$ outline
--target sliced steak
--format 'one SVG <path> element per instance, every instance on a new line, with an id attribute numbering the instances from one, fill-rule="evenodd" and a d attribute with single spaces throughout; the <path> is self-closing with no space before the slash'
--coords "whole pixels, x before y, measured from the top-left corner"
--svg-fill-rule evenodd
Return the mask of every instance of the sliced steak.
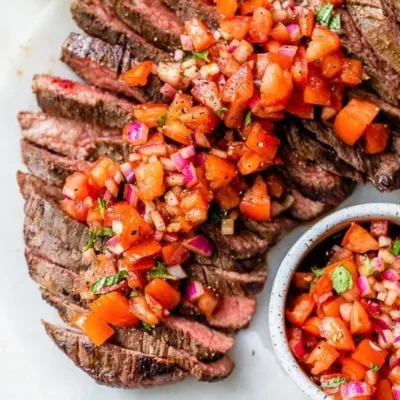
<path id="1" fill-rule="evenodd" d="M 148 43 L 117 18 L 112 9 L 104 4 L 102 0 L 73 0 L 71 7 L 72 16 L 78 26 L 89 35 L 100 39 L 113 45 L 120 45 L 130 49 L 133 57 L 139 61 L 153 61 L 157 63 L 171 60 L 171 55 Z"/>
<path id="2" fill-rule="evenodd" d="M 143 388 L 154 387 L 181 381 L 187 374 L 169 361 L 155 356 L 148 355 L 135 351 L 124 349 L 118 346 L 110 344 L 105 344 L 101 346 L 96 346 L 85 336 L 79 333 L 57 327 L 46 322 L 43 322 L 47 333 L 55 343 L 76 365 L 99 383 L 114 387 L 129 388 Z"/>
<path id="3" fill-rule="evenodd" d="M 368 171 L 368 176 L 371 181 L 377 189 L 383 192 L 390 192 L 396 189 L 400 188 L 400 155 L 391 153 L 382 153 L 367 158 L 366 160 Z"/>
<path id="4" fill-rule="evenodd" d="M 226 295 L 247 296 L 255 295 L 261 292 L 265 284 L 267 277 L 267 271 L 258 271 L 250 273 L 239 273 L 232 271 L 228 271 L 210 266 L 203 265 L 192 263 L 194 264 L 187 265 L 185 269 L 190 279 L 198 281 L 204 285 L 212 288 L 221 293 Z"/>
<path id="5" fill-rule="evenodd" d="M 152 102 L 156 103 L 169 101 L 160 92 L 162 84 L 158 77 L 151 74 L 146 85 L 133 87 L 118 79 L 121 73 L 126 72 L 140 62 L 136 59 L 130 49 L 119 45 L 112 45 L 101 40 L 80 34 L 71 33 L 65 41 L 62 47 L 62 59 L 76 74 L 89 83 L 101 89 L 136 99 L 140 102 Z"/>
<path id="6" fill-rule="evenodd" d="M 116 15 L 128 26 L 147 41 L 155 46 L 168 51 L 172 51 L 180 46 L 180 36 L 183 31 L 183 24 L 175 14 L 164 6 L 161 0 L 108 0 L 109 3 L 112 3 Z"/>
<path id="7" fill-rule="evenodd" d="M 234 364 L 228 356 L 225 356 L 218 361 L 207 363 L 200 362 L 197 358 L 186 352 L 175 348 L 167 344 L 162 340 L 140 329 L 127 329 L 114 327 L 115 333 L 109 340 L 110 343 L 120 346 L 126 349 L 166 359 L 196 378 L 200 381 L 214 382 L 226 378 L 233 370 Z M 84 313 L 88 311 L 84 309 L 68 302 L 59 297 L 55 296 L 43 289 L 41 289 L 42 297 L 51 305 L 56 308 L 64 322 L 72 326 L 72 318 L 78 313 Z"/>
<path id="8" fill-rule="evenodd" d="M 48 75 L 35 75 L 33 81 L 32 86 L 33 90 L 36 95 L 39 106 L 44 112 L 56 116 L 85 122 L 102 126 L 108 128 L 123 128 L 130 120 L 134 119 L 132 107 L 132 103 L 90 86 Z"/>
<path id="9" fill-rule="evenodd" d="M 201 0 L 163 0 L 164 3 L 170 8 L 175 11 L 179 18 L 183 21 L 189 20 L 194 17 L 198 18 L 207 24 L 208 27 L 214 29 L 219 29 L 219 24 L 218 22 L 221 16 L 215 6 L 209 5 L 205 1 Z"/>
<path id="10" fill-rule="evenodd" d="M 289 210 L 290 214 L 295 218 L 301 221 L 309 221 L 318 217 L 322 214 L 327 211 L 332 207 L 324 203 L 317 201 L 315 201 L 303 196 L 300 192 L 293 189 L 291 193 L 294 199 L 292 206 Z"/>

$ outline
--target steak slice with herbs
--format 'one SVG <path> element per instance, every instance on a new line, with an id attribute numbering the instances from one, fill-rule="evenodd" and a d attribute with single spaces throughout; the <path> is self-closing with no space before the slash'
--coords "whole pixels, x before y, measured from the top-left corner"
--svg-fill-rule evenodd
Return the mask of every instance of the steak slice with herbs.
<path id="1" fill-rule="evenodd" d="M 62 45 L 62 61 L 66 63 L 76 74 L 89 83 L 101 89 L 129 97 L 145 103 L 148 102 L 160 103 L 168 101 L 161 93 L 162 82 L 154 75 L 150 74 L 146 86 L 129 86 L 126 82 L 119 80 L 120 74 L 125 73 L 141 61 L 136 59 L 130 49 L 119 45 L 112 45 L 96 38 L 75 33 L 71 33 Z"/>
<path id="2" fill-rule="evenodd" d="M 162 340 L 140 329 L 128 329 L 115 327 L 115 332 L 108 342 L 114 344 L 126 349 L 135 351 L 168 360 L 200 381 L 214 382 L 228 377 L 234 369 L 234 363 L 227 355 L 214 362 L 206 363 L 200 362 L 197 358 L 186 352 L 175 348 L 167 344 Z M 55 296 L 43 289 L 41 289 L 43 299 L 56 308 L 64 322 L 72 326 L 72 321 L 75 315 L 85 313 L 88 311 L 59 297 Z"/>
<path id="3" fill-rule="evenodd" d="M 180 46 L 180 36 L 183 32 L 183 24 L 176 15 L 175 13 L 167 9 L 163 4 L 161 0 L 108 0 L 112 5 L 115 12 L 119 19 L 147 41 L 155 46 L 167 51 L 173 51 Z"/>
<path id="4" fill-rule="evenodd" d="M 113 45 L 120 45 L 130 50 L 133 57 L 139 61 L 151 61 L 158 63 L 161 61 L 169 61 L 173 59 L 169 54 L 150 44 L 121 21 L 117 17 L 111 8 L 104 4 L 103 0 L 72 0 L 71 11 L 73 18 L 78 26 L 89 35 L 100 39 Z"/>
<path id="5" fill-rule="evenodd" d="M 45 112 L 51 115 L 71 119 L 101 126 L 107 128 L 117 128 L 121 129 L 130 121 L 134 119 L 132 107 L 132 103 L 109 93 L 104 92 L 91 86 L 63 79 L 49 75 L 41 74 L 36 74 L 33 79 L 32 88 L 36 96 L 39 107 Z"/>
<path id="6" fill-rule="evenodd" d="M 45 328 L 47 333 L 53 340 L 58 347 L 81 369 L 94 379 L 98 383 L 114 387 L 127 388 L 143 388 L 156 387 L 181 381 L 187 374 L 169 361 L 158 357 L 144 354 L 136 351 L 128 350 L 112 344 L 105 344 L 101 346 L 96 346 L 84 335 L 43 322 Z"/>

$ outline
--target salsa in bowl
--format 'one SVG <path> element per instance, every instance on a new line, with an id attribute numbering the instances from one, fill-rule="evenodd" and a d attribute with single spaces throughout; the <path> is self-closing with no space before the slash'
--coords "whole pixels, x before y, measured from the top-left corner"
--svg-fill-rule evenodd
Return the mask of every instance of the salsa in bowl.
<path id="1" fill-rule="evenodd" d="M 270 314 L 270 330 L 275 352 L 284 368 L 302 389 L 306 393 L 314 399 L 357 400 L 400 400 L 400 217 L 400 206 L 388 204 L 370 204 L 348 208 L 333 214 L 318 223 L 305 233 L 287 254 L 276 276 L 271 297 Z"/>

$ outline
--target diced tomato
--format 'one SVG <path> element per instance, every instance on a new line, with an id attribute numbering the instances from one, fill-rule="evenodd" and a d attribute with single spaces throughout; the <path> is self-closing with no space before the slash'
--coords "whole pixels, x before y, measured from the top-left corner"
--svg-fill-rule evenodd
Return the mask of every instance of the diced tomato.
<path id="1" fill-rule="evenodd" d="M 356 86 L 362 82 L 362 74 L 363 70 L 361 61 L 356 59 L 346 58 L 343 65 L 343 70 L 341 76 L 341 80 L 345 83 L 350 86 Z"/>
<path id="2" fill-rule="evenodd" d="M 190 252 L 179 242 L 175 242 L 163 247 L 161 252 L 161 256 L 163 260 L 166 264 L 171 266 L 184 263 L 190 256 Z"/>
<path id="3" fill-rule="evenodd" d="M 341 41 L 337 34 L 331 30 L 326 27 L 320 25 L 316 25 L 314 29 L 312 34 L 311 41 L 308 46 L 305 57 L 308 62 L 316 61 L 316 60 L 324 58 L 327 55 L 340 49 L 341 45 Z"/>
<path id="4" fill-rule="evenodd" d="M 130 86 L 146 86 L 148 78 L 151 72 L 153 64 L 151 61 L 145 61 L 133 67 L 133 68 L 119 76 L 119 80 L 126 83 Z"/>
<path id="5" fill-rule="evenodd" d="M 342 361 L 342 367 L 341 372 L 347 377 L 353 378 L 353 379 L 362 381 L 365 377 L 365 375 L 368 369 L 364 366 L 355 360 L 350 357 L 346 358 Z"/>
<path id="6" fill-rule="evenodd" d="M 243 125 L 243 121 L 248 107 L 248 101 L 242 102 L 233 102 L 228 105 L 228 109 L 224 116 L 224 121 L 225 125 L 229 128 L 236 129 Z"/>
<path id="7" fill-rule="evenodd" d="M 293 277 L 292 283 L 296 288 L 305 290 L 309 290 L 314 277 L 313 273 L 300 272 L 296 272 Z"/>
<path id="8" fill-rule="evenodd" d="M 206 288 L 204 294 L 200 296 L 200 297 L 197 302 L 197 305 L 200 310 L 207 318 L 211 318 L 214 311 L 218 305 L 219 301 L 218 295 L 212 290 Z"/>
<path id="9" fill-rule="evenodd" d="M 207 106 L 215 112 L 219 112 L 222 107 L 222 103 L 220 99 L 220 95 L 218 87 L 216 83 L 210 80 L 197 80 L 194 87 L 191 91 L 191 93 L 196 100 L 202 104 Z"/>
<path id="10" fill-rule="evenodd" d="M 317 317 L 309 317 L 302 326 L 302 330 L 303 330 L 317 337 L 321 337 L 320 327 L 321 323 L 321 319 Z"/>
<path id="11" fill-rule="evenodd" d="M 387 220 L 375 220 L 371 222 L 371 224 L 370 231 L 372 236 L 376 237 L 383 236 L 387 236 L 389 233 L 389 221 Z"/>
<path id="12" fill-rule="evenodd" d="M 166 309 L 170 310 L 174 308 L 179 304 L 181 297 L 179 291 L 170 285 L 164 280 L 159 278 L 155 278 L 145 287 L 145 292 L 150 295 Z"/>
<path id="13" fill-rule="evenodd" d="M 271 207 L 270 198 L 267 193 L 267 188 L 266 184 L 263 179 L 260 176 L 256 178 L 254 185 L 250 189 L 246 191 L 242 200 L 240 204 L 240 210 L 242 214 L 246 217 L 256 221 L 268 221 L 271 216 Z"/>
<path id="14" fill-rule="evenodd" d="M 365 149 L 367 153 L 371 154 L 375 154 L 383 152 L 387 148 L 390 136 L 390 130 L 387 124 L 372 123 L 367 126 L 364 133 Z"/>
<path id="15" fill-rule="evenodd" d="M 68 199 L 75 200 L 85 200 L 89 195 L 88 179 L 88 175 L 82 172 L 77 171 L 67 177 L 62 191 L 63 195 Z"/>
<path id="16" fill-rule="evenodd" d="M 268 0 L 243 0 L 239 3 L 241 3 L 240 7 L 240 11 L 241 15 L 253 14 L 256 9 L 260 7 L 268 8 L 272 7 Z"/>
<path id="17" fill-rule="evenodd" d="M 155 265 L 155 257 L 145 257 L 133 264 L 131 263 L 126 259 L 121 260 L 126 262 L 126 269 L 130 270 L 131 271 L 141 273 L 145 273 L 151 270 Z"/>
<path id="18" fill-rule="evenodd" d="M 305 37 L 311 37 L 315 26 L 315 15 L 313 11 L 305 8 L 302 8 L 301 12 L 298 15 L 298 22 L 300 29 L 301 35 Z"/>
<path id="19" fill-rule="evenodd" d="M 254 87 L 253 78 L 254 80 L 253 73 L 251 63 L 247 62 L 241 66 L 239 70 L 229 78 L 223 87 L 221 91 L 221 97 L 223 101 L 228 102 L 239 102 L 241 103 L 251 98 L 253 94 Z"/>
<path id="20" fill-rule="evenodd" d="M 326 339 L 328 343 L 334 347 L 339 350 L 351 351 L 355 351 L 355 345 L 351 334 L 343 320 L 339 318 L 331 317 L 325 317 L 321 322 L 320 328 L 321 332 L 321 336 Z"/>
<path id="21" fill-rule="evenodd" d="M 270 33 L 270 35 L 272 38 L 280 43 L 289 43 L 290 41 L 290 35 L 288 30 L 284 24 L 280 22 L 279 21 L 272 29 Z"/>
<path id="22" fill-rule="evenodd" d="M 209 204 L 205 198 L 199 193 L 194 192 L 185 194 L 180 203 L 180 207 L 185 216 L 185 220 L 193 224 L 197 225 L 203 223 L 207 219 L 209 207 Z"/>
<path id="23" fill-rule="evenodd" d="M 214 155 L 208 154 L 207 153 L 205 163 L 205 169 L 206 179 L 209 181 L 211 190 L 214 190 L 227 185 L 237 176 L 237 171 L 235 165 L 229 161 L 220 158 Z"/>
<path id="24" fill-rule="evenodd" d="M 190 129 L 206 134 L 210 134 L 216 129 L 220 122 L 219 117 L 211 110 L 207 107 L 203 106 L 195 106 L 185 111 L 185 113 L 181 114 L 178 120 L 185 125 Z"/>
<path id="25" fill-rule="evenodd" d="M 394 400 L 394 398 L 391 385 L 389 381 L 385 379 L 382 379 L 377 382 L 376 389 L 376 391 L 371 399 L 376 400 Z"/>
<path id="26" fill-rule="evenodd" d="M 192 97 L 188 94 L 178 92 L 174 98 L 167 111 L 166 119 L 168 120 L 172 120 L 176 121 L 180 119 L 180 118 L 184 112 L 185 111 L 191 109 L 193 106 L 193 101 Z"/>
<path id="27" fill-rule="evenodd" d="M 282 197 L 284 193 L 285 189 L 285 184 L 282 177 L 279 175 L 275 173 L 270 173 L 267 177 L 266 184 L 267 182 L 267 191 L 270 196 L 278 199 Z"/>
<path id="28" fill-rule="evenodd" d="M 165 190 L 164 182 L 163 180 L 164 176 L 164 172 L 162 164 L 158 160 L 142 164 L 135 169 L 135 173 L 137 185 L 137 193 L 139 198 L 144 201 L 151 201 L 164 194 Z"/>
<path id="29" fill-rule="evenodd" d="M 324 371 L 328 370 L 339 356 L 339 353 L 335 349 L 335 348 L 330 345 L 326 342 L 322 340 L 318 344 L 307 358 L 306 363 L 312 365 L 311 373 L 317 375 Z"/>
<path id="30" fill-rule="evenodd" d="M 196 18 L 192 18 L 185 22 L 184 26 L 186 34 L 189 35 L 193 44 L 195 51 L 201 51 L 207 49 L 216 42 L 216 40 L 212 33 L 204 23 L 200 19 Z"/>
<path id="31" fill-rule="evenodd" d="M 262 7 L 258 7 L 254 11 L 250 26 L 249 33 L 248 31 L 249 39 L 250 43 L 262 43 L 267 42 L 269 33 L 270 33 L 273 25 L 272 14 L 268 9 Z"/>
<path id="32" fill-rule="evenodd" d="M 114 329 L 109 326 L 106 322 L 101 319 L 96 315 L 92 313 L 87 313 L 83 314 L 79 313 L 74 316 L 72 320 L 72 324 L 81 329 L 89 338 L 96 346 L 100 346 L 110 338 L 114 333 Z"/>
<path id="33" fill-rule="evenodd" d="M 372 329 L 372 324 L 368 314 L 360 302 L 356 301 L 353 304 L 350 321 L 350 330 L 353 335 L 362 335 L 369 334 Z"/>
<path id="34" fill-rule="evenodd" d="M 265 160 L 260 154 L 255 152 L 252 150 L 246 150 L 241 157 L 238 163 L 238 169 L 241 175 L 247 175 L 255 172 L 259 170 Z"/>
<path id="35" fill-rule="evenodd" d="M 64 199 L 60 202 L 61 208 L 65 213 L 66 213 L 72 218 L 76 220 L 84 222 L 85 221 L 86 221 L 88 215 L 89 209 L 88 205 L 83 201 L 78 200 L 74 201 L 69 199 Z"/>
<path id="36" fill-rule="evenodd" d="M 322 308 L 325 315 L 325 316 L 330 317 L 336 317 L 341 318 L 340 310 L 340 306 L 346 302 L 340 297 L 336 297 L 328 300 L 322 304 Z"/>
<path id="37" fill-rule="evenodd" d="M 330 104 L 331 89 L 329 83 L 321 74 L 320 70 L 314 64 L 309 64 L 308 69 L 308 81 L 305 87 L 304 92 L 304 102 L 306 103 L 325 106 Z"/>
<path id="38" fill-rule="evenodd" d="M 267 66 L 261 85 L 260 89 L 261 95 L 261 102 L 263 106 L 270 106 L 280 104 L 285 104 L 288 100 L 292 93 L 293 89 L 293 85 L 291 73 L 287 70 L 283 70 L 278 64 L 272 63 Z"/>
<path id="39" fill-rule="evenodd" d="M 141 259 L 156 255 L 160 253 L 162 249 L 160 243 L 155 241 L 146 241 L 146 242 L 133 245 L 133 246 L 123 253 L 126 260 L 132 264 L 134 264 L 141 260 Z"/>
<path id="40" fill-rule="evenodd" d="M 276 63 L 284 70 L 289 70 L 293 64 L 293 60 L 288 56 L 284 54 L 278 53 L 263 53 L 257 55 L 257 62 L 256 66 L 257 70 L 257 76 L 260 80 L 263 78 L 268 65 L 272 63 Z"/>
<path id="41" fill-rule="evenodd" d="M 342 84 L 338 83 L 333 83 L 331 87 L 331 100 L 330 107 L 334 108 L 336 111 L 340 111 L 342 107 L 345 88 L 346 87 Z"/>
<path id="42" fill-rule="evenodd" d="M 261 44 L 262 47 L 265 52 L 269 52 L 276 53 L 278 52 L 281 46 L 281 43 L 275 40 L 271 39 L 265 43 Z"/>
<path id="43" fill-rule="evenodd" d="M 327 55 L 322 59 L 321 66 L 321 71 L 323 76 L 330 79 L 341 73 L 345 62 L 343 52 L 339 50 L 333 53 Z"/>
<path id="44" fill-rule="evenodd" d="M 131 312 L 140 320 L 148 324 L 153 325 L 158 325 L 159 319 L 150 307 L 146 300 L 145 296 L 138 296 L 136 297 L 131 297 L 129 300 Z"/>
<path id="45" fill-rule="evenodd" d="M 121 173 L 119 165 L 107 156 L 102 156 L 97 159 L 95 163 L 89 168 L 89 183 L 99 189 L 104 188 L 108 179 L 114 180 L 114 178 L 117 173 Z"/>
<path id="46" fill-rule="evenodd" d="M 171 120 L 167 120 L 166 124 L 164 125 L 163 130 L 164 135 L 177 142 L 186 145 L 190 145 L 193 141 L 193 136 L 192 131 L 180 122 Z"/>
<path id="47" fill-rule="evenodd" d="M 127 282 L 129 287 L 133 290 L 137 290 L 142 289 L 146 286 L 147 282 L 144 276 L 140 272 L 136 271 L 132 272 L 131 270 L 127 278 Z M 129 263 L 125 260 L 127 259 L 122 259 L 119 263 L 119 265 L 127 264 Z M 132 269 L 132 267 L 128 267 L 127 270 Z M 139 263 L 141 262 L 140 260 Z"/>
<path id="48" fill-rule="evenodd" d="M 217 8 L 220 13 L 221 14 L 227 17 L 233 17 L 238 7 L 237 0 L 216 0 L 216 2 Z"/>
<path id="49" fill-rule="evenodd" d="M 241 199 L 240 195 L 238 193 L 231 185 L 228 185 L 218 189 L 214 192 L 215 198 L 215 200 L 221 209 L 226 210 L 230 210 L 230 209 L 238 207 L 240 203 Z"/>
<path id="50" fill-rule="evenodd" d="M 285 107 L 285 111 L 300 118 L 305 119 L 314 119 L 314 105 L 304 102 L 304 94 L 300 89 L 295 89 L 292 94 L 288 102 Z"/>
<path id="51" fill-rule="evenodd" d="M 299 327 L 303 325 L 307 319 L 311 314 L 315 307 L 315 302 L 313 298 L 310 294 L 303 294 L 294 299 L 294 301 L 289 306 L 286 311 L 286 317 L 290 323 Z"/>
<path id="52" fill-rule="evenodd" d="M 90 304 L 90 309 L 103 320 L 115 326 L 120 327 L 124 327 L 128 328 L 134 326 L 138 323 L 138 319 L 131 313 L 128 299 L 122 294 L 118 292 L 110 292 L 100 297 L 96 300 Z"/>
<path id="53" fill-rule="evenodd" d="M 148 103 L 144 104 L 134 105 L 134 115 L 137 120 L 146 124 L 149 128 L 158 127 L 158 121 L 161 117 L 167 113 L 168 109 L 168 104 L 153 104 Z"/>
<path id="54" fill-rule="evenodd" d="M 305 49 L 303 46 L 299 46 L 298 50 L 296 54 L 292 68 L 292 76 L 294 84 L 298 87 L 302 89 L 306 87 L 308 80 L 308 64 L 305 58 Z"/>
<path id="55" fill-rule="evenodd" d="M 367 126 L 372 122 L 379 112 L 379 107 L 374 103 L 366 100 L 356 99 L 352 99 L 338 114 L 335 119 L 334 128 L 336 135 L 348 145 L 353 145 L 363 134 Z"/>
<path id="56" fill-rule="evenodd" d="M 342 241 L 342 246 L 346 246 L 348 248 L 352 251 L 358 253 L 363 254 L 369 251 L 379 250 L 379 245 L 375 238 L 364 228 L 355 222 L 352 222 L 350 227 L 347 231 Z"/>
<path id="57" fill-rule="evenodd" d="M 210 187 L 205 175 L 205 172 L 203 167 L 197 167 L 196 169 L 196 173 L 198 181 L 197 185 L 194 186 L 192 190 L 202 195 L 204 199 L 206 199 L 209 203 L 213 200 L 214 196 L 213 192 L 210 189 Z"/>
<path id="58" fill-rule="evenodd" d="M 260 124 L 256 122 L 252 124 L 246 143 L 247 147 L 252 150 L 256 152 L 266 159 L 272 161 L 276 154 L 280 143 L 280 141 L 275 135 L 264 130 Z"/>
<path id="59" fill-rule="evenodd" d="M 377 344 L 368 339 L 364 339 L 359 343 L 355 352 L 351 356 L 352 358 L 368 368 L 371 368 L 372 363 L 373 364 L 380 368 L 386 360 L 388 353 L 386 350 L 382 350 Z"/>
<path id="60" fill-rule="evenodd" d="M 239 40 L 243 40 L 246 36 L 250 28 L 251 21 L 251 17 L 239 16 L 234 16 L 236 17 L 224 18 L 220 19 L 219 23 L 220 25 L 220 29 L 224 32 L 228 33 L 232 38 Z"/>
<path id="61" fill-rule="evenodd" d="M 323 374 L 320 378 L 321 387 L 323 391 L 323 392 L 329 395 L 334 399 L 332 400 L 343 400 L 343 399 L 340 393 L 340 386 L 332 385 L 331 382 L 336 382 L 339 380 L 337 379 L 345 378 L 343 374 L 335 373 L 334 374 L 324 375 Z"/>
<path id="62" fill-rule="evenodd" d="M 100 210 L 99 209 L 91 208 L 88 212 L 87 216 L 86 221 L 90 229 L 91 229 L 95 232 L 96 232 L 102 229 L 103 225 L 103 216 Z"/>

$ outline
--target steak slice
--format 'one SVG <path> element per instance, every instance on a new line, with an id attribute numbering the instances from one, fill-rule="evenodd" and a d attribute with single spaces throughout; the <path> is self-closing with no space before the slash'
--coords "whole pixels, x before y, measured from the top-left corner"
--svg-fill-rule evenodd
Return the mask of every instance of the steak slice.
<path id="1" fill-rule="evenodd" d="M 183 25 L 175 13 L 169 10 L 163 5 L 161 0 L 107 0 L 112 5 L 115 12 L 119 19 L 147 41 L 155 46 L 167 51 L 173 51 L 180 46 L 180 36 L 183 32 Z"/>
<path id="2" fill-rule="evenodd" d="M 115 333 L 109 340 L 110 343 L 117 345 L 126 349 L 166 359 L 196 378 L 200 381 L 214 382 L 225 378 L 229 376 L 233 370 L 234 364 L 232 360 L 226 355 L 218 361 L 207 363 L 200 362 L 197 358 L 184 351 L 176 349 L 172 346 L 140 329 L 127 329 L 115 327 Z M 59 297 L 55 296 L 43 289 L 41 290 L 43 299 L 56 308 L 64 322 L 72 326 L 72 319 L 78 313 L 84 313 L 88 311 L 84 309 L 68 302 Z"/>
<path id="3" fill-rule="evenodd" d="M 391 153 L 382 153 L 366 158 L 366 160 L 368 171 L 368 178 L 370 179 L 377 189 L 383 192 L 390 192 L 396 189 L 400 188 L 400 155 Z"/>
<path id="4" fill-rule="evenodd" d="M 126 388 L 144 388 L 160 386 L 177 382 L 182 380 L 187 374 L 169 361 L 155 356 L 145 354 L 135 351 L 124 349 L 118 346 L 110 344 L 104 344 L 101 346 L 96 346 L 84 335 L 43 322 L 45 328 L 48 335 L 52 338 L 55 343 L 76 365 L 94 379 L 97 383 L 115 387 Z"/>
<path id="5" fill-rule="evenodd" d="M 212 29 L 219 29 L 219 24 L 218 22 L 221 16 L 215 6 L 209 5 L 205 1 L 201 0 L 163 0 L 164 3 L 170 8 L 175 11 L 179 18 L 183 21 L 189 20 L 194 17 L 198 18 L 207 24 L 208 27 Z"/>
<path id="6" fill-rule="evenodd" d="M 290 214 L 295 218 L 302 221 L 309 221 L 316 218 L 327 211 L 332 207 L 324 203 L 317 201 L 311 200 L 308 198 L 303 196 L 300 192 L 293 189 L 291 193 L 294 199 L 294 203 L 290 209 Z"/>
<path id="7" fill-rule="evenodd" d="M 156 103 L 169 101 L 161 93 L 162 82 L 154 75 L 149 76 L 148 83 L 144 86 L 131 87 L 126 83 L 118 79 L 121 73 L 126 72 L 139 63 L 140 61 L 136 59 L 130 49 L 119 45 L 112 45 L 96 38 L 75 33 L 71 33 L 65 41 L 62 47 L 62 61 L 66 63 L 76 74 L 89 83 L 101 89 L 136 99 L 140 102 L 152 102 Z"/>
<path id="8" fill-rule="evenodd" d="M 152 61 L 156 63 L 163 61 L 169 61 L 172 59 L 169 54 L 148 43 L 117 18 L 112 9 L 104 4 L 102 0 L 72 0 L 71 11 L 73 18 L 78 26 L 89 35 L 100 39 L 113 45 L 120 45 L 129 49 L 133 57 L 139 61 Z"/>
<path id="9" fill-rule="evenodd" d="M 261 292 L 265 284 L 267 277 L 267 271 L 258 271 L 250 273 L 239 273 L 232 271 L 228 271 L 210 266 L 191 263 L 185 269 L 190 279 L 198 281 L 204 285 L 212 288 L 221 293 L 226 295 L 247 296 L 255 295 Z"/>
<path id="10" fill-rule="evenodd" d="M 91 86 L 43 74 L 36 74 L 33 79 L 32 87 L 37 99 L 40 108 L 45 112 L 51 115 L 80 121 L 102 126 L 106 128 L 122 128 L 130 121 L 134 119 L 132 107 L 132 103 L 117 97 L 109 93 L 104 92 Z"/>

